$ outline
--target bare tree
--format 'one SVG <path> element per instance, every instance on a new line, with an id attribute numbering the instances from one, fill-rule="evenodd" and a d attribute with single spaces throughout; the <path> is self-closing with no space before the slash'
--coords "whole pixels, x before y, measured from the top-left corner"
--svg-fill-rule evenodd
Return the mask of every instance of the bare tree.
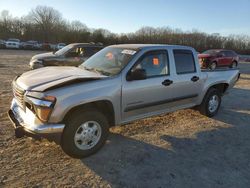
<path id="1" fill-rule="evenodd" d="M 135 32 L 119 34 L 116 34 L 102 28 L 96 29 L 89 29 L 86 25 L 79 21 L 74 21 L 70 22 L 62 18 L 61 13 L 51 7 L 43 6 L 39 6 L 34 9 L 32 9 L 28 15 L 21 18 L 13 18 L 9 12 L 5 10 L 0 13 L 0 38 L 18 37 L 23 40 L 37 40 L 41 42 L 50 42 L 54 43 L 59 42 L 71 43 L 76 42 L 101 42 L 107 45 L 121 43 L 147 43 L 170 44 L 188 45 L 194 47 L 197 51 L 201 52 L 208 49 L 215 48 L 221 48 L 232 49 L 239 53 L 250 54 L 250 36 L 246 35 L 231 35 L 227 37 L 219 35 L 219 33 L 209 34 L 197 30 L 187 31 L 183 31 L 180 29 L 173 29 L 169 27 L 159 27 L 157 28 L 145 26 Z"/>
<path id="2" fill-rule="evenodd" d="M 27 20 L 29 20 L 29 22 L 34 24 L 40 31 L 39 33 L 43 35 L 43 40 L 46 41 L 52 40 L 53 32 L 55 32 L 57 28 L 61 26 L 63 21 L 61 14 L 61 13 L 51 7 L 43 6 L 38 6 L 30 12 L 27 17 Z"/>

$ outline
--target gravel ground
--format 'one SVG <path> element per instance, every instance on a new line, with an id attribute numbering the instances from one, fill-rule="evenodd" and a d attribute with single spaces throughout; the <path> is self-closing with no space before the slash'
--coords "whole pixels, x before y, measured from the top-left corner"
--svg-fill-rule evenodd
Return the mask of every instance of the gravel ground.
<path id="1" fill-rule="evenodd" d="M 235 87 L 223 99 L 222 105 L 218 115 L 211 119 L 203 116 L 191 109 L 183 110 L 165 115 L 142 120 L 123 126 L 114 127 L 105 146 L 96 154 L 88 158 L 80 160 L 70 158 L 62 152 L 59 146 L 46 140 L 38 141 L 28 138 L 15 139 L 11 124 L 6 115 L 12 97 L 11 82 L 14 77 L 28 69 L 28 62 L 32 55 L 39 52 L 7 50 L 0 50 L 0 134 L 0 187 L 144 187 L 226 187 L 249 187 L 250 183 L 250 83 L 250 63 L 241 63 L 240 68 L 242 73 L 241 78 Z"/>

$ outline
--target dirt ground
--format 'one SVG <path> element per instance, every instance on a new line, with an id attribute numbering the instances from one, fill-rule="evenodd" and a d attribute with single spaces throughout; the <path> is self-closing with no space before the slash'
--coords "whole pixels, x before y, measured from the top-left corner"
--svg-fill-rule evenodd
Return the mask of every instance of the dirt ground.
<path id="1" fill-rule="evenodd" d="M 6 114 L 12 97 L 11 82 L 14 77 L 28 69 L 28 62 L 32 55 L 39 52 L 7 50 L 0 50 L 0 167 L 0 187 L 144 187 L 227 187 L 250 187 L 250 181 L 250 63 L 241 63 L 240 68 L 242 73 L 241 78 L 235 87 L 223 99 L 221 109 L 216 117 L 211 119 L 203 116 L 191 109 L 183 110 L 166 115 L 142 120 L 123 126 L 119 126 L 111 129 L 111 133 L 105 146 L 97 153 L 91 157 L 80 160 L 70 158 L 64 154 L 59 146 L 46 140 L 40 142 L 26 137 L 19 139 L 15 138 L 12 126 Z"/>

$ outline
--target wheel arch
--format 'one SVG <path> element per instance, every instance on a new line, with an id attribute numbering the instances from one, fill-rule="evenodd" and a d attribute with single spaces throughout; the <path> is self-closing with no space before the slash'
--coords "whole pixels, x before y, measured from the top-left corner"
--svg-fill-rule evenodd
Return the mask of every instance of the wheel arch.
<path id="1" fill-rule="evenodd" d="M 98 100 L 100 101 L 96 101 L 83 104 L 78 105 L 73 107 L 69 110 L 66 113 L 63 119 L 63 122 L 66 122 L 70 117 L 72 115 L 80 111 L 94 109 L 99 111 L 104 114 L 108 121 L 110 126 L 114 126 L 115 124 L 115 114 L 113 105 L 111 101 L 107 100 Z"/>
<path id="2" fill-rule="evenodd" d="M 227 83 L 219 83 L 209 86 L 207 90 L 206 89 L 206 93 L 210 90 L 208 89 L 214 88 L 220 91 L 222 95 L 223 94 L 227 91 L 227 90 L 229 86 L 229 84 Z"/>
<path id="3" fill-rule="evenodd" d="M 235 62 L 238 67 L 238 62 L 235 58 L 232 62 L 232 63 Z"/>

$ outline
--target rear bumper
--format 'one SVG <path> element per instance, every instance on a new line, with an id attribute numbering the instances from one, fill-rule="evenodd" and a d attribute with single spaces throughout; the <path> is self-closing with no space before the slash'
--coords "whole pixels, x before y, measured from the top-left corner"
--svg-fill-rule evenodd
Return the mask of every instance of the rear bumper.
<path id="1" fill-rule="evenodd" d="M 65 126 L 64 124 L 47 124 L 37 123 L 37 121 L 30 121 L 28 125 L 25 119 L 25 112 L 17 106 L 15 100 L 13 100 L 11 107 L 11 108 L 8 112 L 9 119 L 10 119 L 14 127 L 16 137 L 19 138 L 25 136 L 25 135 L 30 137 L 37 138 L 45 138 L 51 141 L 54 141 L 60 143 L 60 141 L 61 135 Z M 32 115 L 28 114 L 26 114 L 30 117 Z M 13 109 L 18 108 L 18 111 Z"/>

